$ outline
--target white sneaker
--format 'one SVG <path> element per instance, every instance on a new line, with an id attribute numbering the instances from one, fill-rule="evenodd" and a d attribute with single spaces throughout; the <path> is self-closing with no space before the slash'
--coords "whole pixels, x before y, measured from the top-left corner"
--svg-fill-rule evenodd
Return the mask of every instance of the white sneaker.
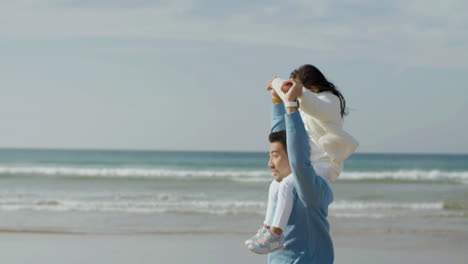
<path id="1" fill-rule="evenodd" d="M 252 241 L 253 242 L 248 245 L 249 250 L 259 254 L 266 254 L 274 252 L 282 249 L 285 247 L 284 242 L 284 236 L 282 235 L 278 238 L 274 237 L 271 233 L 271 231 L 267 232 Z"/>
<path id="2" fill-rule="evenodd" d="M 268 229 L 262 226 L 257 232 L 254 236 L 244 242 L 245 245 L 247 246 L 253 242 L 253 241 L 257 240 L 257 238 L 261 236 L 267 231 L 268 231 Z"/>

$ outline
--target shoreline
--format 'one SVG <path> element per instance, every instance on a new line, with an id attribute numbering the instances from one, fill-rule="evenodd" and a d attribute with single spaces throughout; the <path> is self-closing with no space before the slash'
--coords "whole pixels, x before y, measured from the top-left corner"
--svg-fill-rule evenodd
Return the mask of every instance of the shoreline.
<path id="1" fill-rule="evenodd" d="M 234 232 L 212 231 L 159 231 L 137 232 L 85 232 L 61 230 L 43 229 L 12 229 L 0 228 L 0 233 L 14 233 L 37 234 L 46 234 L 69 235 L 124 235 L 122 236 L 129 235 L 248 235 L 252 234 L 252 232 Z M 437 234 L 464 234 L 468 235 L 468 230 L 438 229 L 413 229 L 391 228 L 370 228 L 364 229 L 339 230 L 335 230 L 330 232 L 332 236 L 358 235 L 397 234 L 428 234 L 432 233 Z"/>

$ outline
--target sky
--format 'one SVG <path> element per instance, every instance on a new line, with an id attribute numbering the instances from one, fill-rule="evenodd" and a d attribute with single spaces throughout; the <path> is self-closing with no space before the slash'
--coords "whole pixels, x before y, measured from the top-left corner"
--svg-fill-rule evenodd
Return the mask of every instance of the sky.
<path id="1" fill-rule="evenodd" d="M 395 0 L 391 1 L 351 0 L 336 1 L 314 0 L 255 1 L 173 0 L 169 1 L 135 0 L 1 0 L 0 5 L 0 148 L 49 148 L 236 151 L 266 151 L 268 147 L 270 96 L 265 90 L 266 83 L 273 75 L 287 78 L 292 70 L 304 64 L 314 64 L 337 86 L 346 99 L 349 115 L 345 117 L 345 129 L 360 142 L 358 153 L 468 153 L 468 17 L 468 2 L 460 0 L 435 1 L 429 0 Z"/>

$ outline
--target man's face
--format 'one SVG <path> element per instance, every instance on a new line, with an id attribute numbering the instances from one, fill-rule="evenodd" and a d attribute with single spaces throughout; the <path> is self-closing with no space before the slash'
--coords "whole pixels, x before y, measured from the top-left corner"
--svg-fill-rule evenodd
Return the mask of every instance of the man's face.
<path id="1" fill-rule="evenodd" d="M 268 165 L 271 169 L 276 181 L 281 181 L 285 177 L 291 174 L 291 170 L 290 167 L 287 153 L 282 143 L 280 142 L 274 142 L 270 144 L 269 155 L 269 161 Z"/>

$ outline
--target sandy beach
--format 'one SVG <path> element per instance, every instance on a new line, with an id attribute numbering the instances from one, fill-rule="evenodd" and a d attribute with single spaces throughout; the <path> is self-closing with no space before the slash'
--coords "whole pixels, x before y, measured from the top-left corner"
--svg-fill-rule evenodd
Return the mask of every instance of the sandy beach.
<path id="1" fill-rule="evenodd" d="M 47 263 L 51 264 L 60 263 L 114 263 L 198 263 L 209 264 L 266 263 L 266 256 L 254 254 L 248 251 L 242 242 L 249 234 L 229 233 L 166 233 L 125 234 L 55 233 L 27 231 L 15 232 L 4 230 L 0 232 L 0 245 L 2 249 L 1 262 L 10 264 Z M 335 250 L 335 263 L 435 263 L 465 263 L 468 258 L 468 233 L 430 232 L 432 233 L 390 232 L 383 233 L 376 231 L 364 233 L 348 233 L 334 234 Z"/>

